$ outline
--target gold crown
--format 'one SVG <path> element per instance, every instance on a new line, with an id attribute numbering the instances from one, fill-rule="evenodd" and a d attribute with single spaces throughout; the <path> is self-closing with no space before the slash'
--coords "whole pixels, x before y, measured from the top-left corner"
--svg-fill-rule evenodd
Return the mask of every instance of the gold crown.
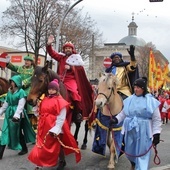
<path id="1" fill-rule="evenodd" d="M 70 41 L 68 41 L 64 44 L 69 44 L 73 45 L 74 44 Z"/>
<path id="2" fill-rule="evenodd" d="M 63 48 L 68 47 L 70 47 L 74 49 L 74 45 L 70 42 L 72 41 L 67 41 L 63 46 Z"/>

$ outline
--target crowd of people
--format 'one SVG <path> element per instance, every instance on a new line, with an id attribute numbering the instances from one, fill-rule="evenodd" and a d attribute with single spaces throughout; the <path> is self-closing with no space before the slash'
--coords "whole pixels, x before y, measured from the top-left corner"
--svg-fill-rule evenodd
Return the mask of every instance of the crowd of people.
<path id="1" fill-rule="evenodd" d="M 47 44 L 47 51 L 51 57 L 58 61 L 58 68 L 57 72 L 60 77 L 60 79 L 64 84 L 70 98 L 64 99 L 60 94 L 59 80 L 56 79 L 48 84 L 48 93 L 42 100 L 38 106 L 34 108 L 28 103 L 26 99 L 31 87 L 31 78 L 34 72 L 34 59 L 29 55 L 24 57 L 25 62 L 23 66 L 14 65 L 8 60 L 6 67 L 17 74 L 10 79 L 10 87 L 5 100 L 0 110 L 0 115 L 5 114 L 0 143 L 0 159 L 2 159 L 6 146 L 14 150 L 21 150 L 17 155 L 23 155 L 28 153 L 27 143 L 35 144 L 28 156 L 28 158 L 32 163 L 36 165 L 35 169 L 41 169 L 44 167 L 50 167 L 57 166 L 57 170 L 59 170 L 66 166 L 65 155 L 75 153 L 76 162 L 81 161 L 81 155 L 80 150 L 77 145 L 77 142 L 71 133 L 70 128 L 72 120 L 72 116 L 68 110 L 73 109 L 78 113 L 82 114 L 83 118 L 87 118 L 93 106 L 93 90 L 91 85 L 86 76 L 83 65 L 83 61 L 80 55 L 76 53 L 74 46 L 71 42 L 66 42 L 63 46 L 62 53 L 55 52 L 52 48 L 52 44 L 54 41 L 54 36 L 49 36 Z M 30 121 L 35 112 L 38 112 L 38 124 L 36 134 Z M 49 160 L 48 154 L 51 158 Z"/>
<path id="2" fill-rule="evenodd" d="M 159 107 L 160 112 L 161 116 L 162 123 L 163 125 L 168 124 L 168 120 L 170 119 L 170 91 L 168 90 L 164 90 L 157 96 L 155 96 L 160 102 L 161 103 Z"/>
<path id="3" fill-rule="evenodd" d="M 57 166 L 57 170 L 64 168 L 66 166 L 65 155 L 75 153 L 75 159 L 77 163 L 81 160 L 81 153 L 76 141 L 70 130 L 72 119 L 71 115 L 68 115 L 68 110 L 74 105 L 74 109 L 84 117 L 88 118 L 93 106 L 94 90 L 90 84 L 86 76 L 83 65 L 83 61 L 80 55 L 76 51 L 74 46 L 71 42 L 67 42 L 64 44 L 62 53 L 59 53 L 53 50 L 52 45 L 54 38 L 53 36 L 49 36 L 47 43 L 47 51 L 52 58 L 58 61 L 58 68 L 57 72 L 59 75 L 71 97 L 71 100 L 65 99 L 61 96 L 59 91 L 60 87 L 57 79 L 55 79 L 48 84 L 48 93 L 42 100 L 38 108 L 38 125 L 36 134 L 31 123 L 30 119 L 34 114 L 32 106 L 27 103 L 26 99 L 31 86 L 31 80 L 34 70 L 34 59 L 29 55 L 24 57 L 25 63 L 23 66 L 16 66 L 9 62 L 7 64 L 7 68 L 15 72 L 17 75 L 12 76 L 9 81 L 10 83 L 10 87 L 5 100 L 0 110 L 0 115 L 5 114 L 0 143 L 0 159 L 2 159 L 6 146 L 14 150 L 20 150 L 19 155 L 23 155 L 28 153 L 27 143 L 31 142 L 34 145 L 28 155 L 29 161 L 36 165 L 35 170 L 40 170 L 44 167 L 52 167 Z M 112 60 L 111 66 L 104 71 L 107 73 L 111 73 L 117 76 L 119 83 L 117 88 L 118 92 L 122 98 L 124 106 L 121 112 L 111 120 L 109 126 L 111 127 L 115 124 L 123 123 L 123 127 L 121 132 L 123 136 L 122 141 L 124 144 L 124 153 L 130 153 L 126 155 L 131 164 L 131 170 L 148 170 L 151 155 L 151 151 L 147 152 L 145 151 L 152 145 L 156 146 L 160 142 L 161 124 L 168 123 L 170 108 L 170 102 L 169 95 L 167 92 L 156 98 L 147 91 L 147 78 L 143 77 L 139 78 L 137 62 L 135 56 L 135 48 L 132 44 L 127 50 L 130 56 L 130 62 L 125 62 L 121 53 L 117 52 L 113 53 L 110 57 Z M 128 155 L 139 155 L 146 152 L 147 153 L 139 157 L 133 157 Z"/>

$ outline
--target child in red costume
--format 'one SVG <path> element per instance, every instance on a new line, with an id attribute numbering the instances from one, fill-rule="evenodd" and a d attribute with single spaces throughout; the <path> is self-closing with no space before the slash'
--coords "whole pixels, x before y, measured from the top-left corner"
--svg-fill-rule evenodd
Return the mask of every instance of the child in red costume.
<path id="1" fill-rule="evenodd" d="M 81 159 L 81 156 L 80 151 L 74 138 L 70 131 L 68 124 L 66 120 L 66 108 L 69 104 L 59 93 L 59 86 L 58 81 L 59 80 L 55 79 L 53 81 L 49 83 L 48 87 L 48 91 L 49 95 L 43 99 L 41 103 L 40 102 L 39 113 L 38 128 L 37 135 L 36 144 L 31 151 L 28 157 L 29 160 L 38 166 L 34 170 L 42 169 L 42 167 L 53 167 L 57 165 L 58 160 L 61 153 L 60 154 L 61 147 L 63 151 L 64 149 L 64 154 L 67 155 L 73 153 L 75 153 L 76 160 L 77 164 Z M 65 162 L 64 167 L 66 164 Z"/>

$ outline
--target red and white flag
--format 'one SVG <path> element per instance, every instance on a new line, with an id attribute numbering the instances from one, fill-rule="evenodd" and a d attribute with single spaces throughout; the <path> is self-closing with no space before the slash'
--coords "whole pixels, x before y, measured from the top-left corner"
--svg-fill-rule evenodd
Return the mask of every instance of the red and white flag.
<path id="1" fill-rule="evenodd" d="M 10 60 L 7 58 L 8 54 L 6 53 L 2 53 L 0 56 L 0 67 L 5 68 L 6 67 L 6 63 Z"/>

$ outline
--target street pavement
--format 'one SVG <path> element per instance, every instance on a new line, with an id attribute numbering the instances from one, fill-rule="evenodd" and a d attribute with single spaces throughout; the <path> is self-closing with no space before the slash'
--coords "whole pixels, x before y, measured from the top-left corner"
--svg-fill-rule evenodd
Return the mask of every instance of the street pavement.
<path id="1" fill-rule="evenodd" d="M 88 140 L 87 149 L 85 150 L 81 150 L 82 158 L 82 160 L 77 165 L 75 162 L 74 155 L 70 155 L 66 157 L 66 160 L 67 164 L 64 170 L 108 170 L 107 166 L 109 159 L 109 151 L 108 147 L 106 153 L 106 157 L 101 156 L 93 153 L 91 150 L 94 132 L 95 131 L 91 131 L 88 136 Z M 150 164 L 150 170 L 170 170 L 170 123 L 162 126 L 162 130 L 161 139 L 165 141 L 163 142 L 162 142 L 158 145 L 157 149 L 158 151 L 158 155 L 161 161 L 160 165 L 156 165 L 153 160 L 154 156 L 154 150 L 153 150 L 151 159 Z M 0 161 L 0 170 L 33 170 L 35 166 L 36 165 L 34 165 L 28 161 L 27 156 L 29 155 L 18 156 L 18 151 L 14 151 L 7 148 L 6 148 L 3 159 L 1 160 Z M 130 170 L 130 164 L 128 160 L 126 159 L 125 155 L 124 155 L 119 158 L 118 164 L 117 162 L 115 169 L 116 170 Z M 84 125 L 82 124 L 78 140 L 81 148 L 84 133 L 83 128 L 84 130 Z M 28 144 L 28 146 L 29 152 L 33 146 L 33 144 Z M 50 169 L 48 168 L 44 168 L 44 170 L 55 170 L 56 168 L 55 167 Z M 73 133 L 75 128 L 74 124 L 73 123 L 72 128 Z M 2 120 L 0 120 L 0 128 L 2 125 Z"/>

